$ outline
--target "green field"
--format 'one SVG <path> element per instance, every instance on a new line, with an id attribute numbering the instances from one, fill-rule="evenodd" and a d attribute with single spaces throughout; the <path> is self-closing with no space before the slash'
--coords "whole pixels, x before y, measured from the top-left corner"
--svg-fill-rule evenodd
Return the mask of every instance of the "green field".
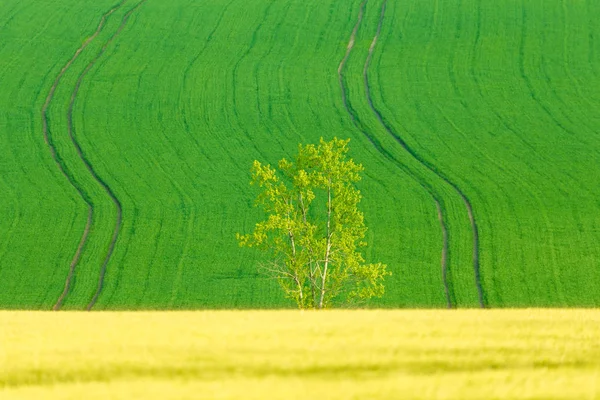
<path id="1" fill-rule="evenodd" d="M 315 143 L 322 137 L 350 138 L 351 157 L 366 168 L 360 186 L 368 231 L 367 261 L 387 263 L 394 274 L 386 280 L 386 295 L 370 304 L 376 307 L 600 307 L 600 175 L 595 172 L 600 158 L 600 3 L 594 0 L 352 0 L 99 0 L 94 2 L 3 0 L 0 5 L 0 309 L 160 309 L 292 307 L 274 282 L 256 273 L 264 255 L 237 246 L 235 232 L 248 232 L 263 215 L 252 206 L 256 192 L 248 186 L 252 160 L 274 163 L 295 153 L 299 143 Z"/>
<path id="2" fill-rule="evenodd" d="M 59 313 L 10 311 L 0 312 L 0 396 L 3 400 L 22 399 L 266 399 L 454 399 L 458 400 L 503 399 L 600 399 L 600 311 L 596 310 L 386 310 L 328 311 L 318 312 L 287 310 L 283 311 L 248 311 Z"/>

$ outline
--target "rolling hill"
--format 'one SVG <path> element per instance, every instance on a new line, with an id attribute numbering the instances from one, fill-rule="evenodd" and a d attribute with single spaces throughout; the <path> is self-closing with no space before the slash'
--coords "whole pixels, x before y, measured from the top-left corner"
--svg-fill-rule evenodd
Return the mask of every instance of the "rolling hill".
<path id="1" fill-rule="evenodd" d="M 99 0 L 90 5 L 61 0 L 41 4 L 32 0 L 4 0 L 0 6 L 0 304 L 1 309 L 162 309 L 291 307 L 275 283 L 256 272 L 263 255 L 238 247 L 234 233 L 248 231 L 262 215 L 252 206 L 256 192 L 248 186 L 250 165 L 254 159 L 272 163 L 295 152 L 299 143 L 317 142 L 320 137 L 350 138 L 351 156 L 366 168 L 360 186 L 368 231 L 366 259 L 387 263 L 394 274 L 386 280 L 386 296 L 371 303 L 372 307 L 547 307 L 600 305 L 600 176 L 594 172 L 600 156 L 600 23 L 600 5 L 593 1 L 513 0 L 503 2 L 418 0 L 250 0 Z"/>

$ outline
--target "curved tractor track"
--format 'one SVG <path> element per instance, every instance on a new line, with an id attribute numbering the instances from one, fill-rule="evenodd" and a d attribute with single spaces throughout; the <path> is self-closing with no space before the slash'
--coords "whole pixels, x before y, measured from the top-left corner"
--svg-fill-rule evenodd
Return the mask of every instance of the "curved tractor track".
<path id="1" fill-rule="evenodd" d="M 110 187 L 98 174 L 86 156 L 76 137 L 73 122 L 73 115 L 74 105 L 82 83 L 86 76 L 105 52 L 108 47 L 121 33 L 125 27 L 130 16 L 142 6 L 147 0 L 142 0 L 124 15 L 118 28 L 79 76 L 71 96 L 67 112 L 67 129 L 69 137 L 79 157 L 92 177 L 105 192 L 111 200 L 117 211 L 113 232 L 109 246 L 101 267 L 96 290 L 91 300 L 86 306 L 86 310 L 91 310 L 96 303 L 102 290 L 107 267 L 114 251 L 122 223 L 122 204 Z M 77 251 L 72 261 L 63 292 L 52 309 L 56 310 L 60 309 L 70 289 L 75 269 L 88 238 L 94 211 L 93 206 L 83 190 L 74 180 L 58 154 L 49 134 L 47 110 L 53 98 L 56 88 L 65 73 L 86 47 L 98 36 L 105 24 L 107 18 L 124 5 L 128 0 L 124 0 L 101 17 L 100 23 L 96 31 L 76 52 L 74 56 L 63 68 L 54 83 L 47 98 L 42 111 L 44 137 L 53 157 L 61 172 L 84 200 L 88 206 L 88 220 Z"/>
<path id="2" fill-rule="evenodd" d="M 382 28 L 387 4 L 387 0 L 385 0 L 382 5 L 379 21 L 376 34 L 371 44 L 363 72 L 364 83 L 368 102 L 370 107 L 380 123 L 394 140 L 417 161 L 426 168 L 437 176 L 454 190 L 460 197 L 463 202 L 468 214 L 473 235 L 473 269 L 479 304 L 480 308 L 485 308 L 486 304 L 481 281 L 479 258 L 479 237 L 478 228 L 471 203 L 467 196 L 457 185 L 441 172 L 422 158 L 393 130 L 389 124 L 385 122 L 381 113 L 374 105 L 371 97 L 368 76 L 368 71 L 374 50 Z"/>
<path id="3" fill-rule="evenodd" d="M 349 104 L 343 73 L 346 64 L 354 45 L 357 33 L 360 25 L 363 19 L 365 7 L 369 0 L 364 0 L 360 7 L 357 20 L 350 37 L 345 55 L 338 67 L 338 79 L 341 90 L 343 103 L 346 110 L 355 126 L 384 157 L 392 162 L 404 172 L 406 173 L 426 191 L 435 203 L 443 241 L 441 259 L 441 267 L 447 308 L 451 308 L 454 306 L 453 301 L 454 296 L 452 288 L 448 278 L 448 264 L 449 236 L 440 199 L 427 182 L 420 178 L 385 149 L 381 143 L 371 134 L 367 130 L 359 121 L 354 111 Z M 363 73 L 365 77 L 375 45 L 379 31 L 369 50 L 369 54 L 365 66 Z M 365 80 L 365 87 L 369 103 L 373 109 L 367 80 Z"/>
<path id="4" fill-rule="evenodd" d="M 49 130 L 48 115 L 48 109 L 58 86 L 66 72 L 77 59 L 79 56 L 100 33 L 104 27 L 106 21 L 110 16 L 124 5 L 127 0 L 124 0 L 103 15 L 93 35 L 91 36 L 78 48 L 73 56 L 60 71 L 52 85 L 41 111 L 42 119 L 42 127 L 44 139 L 54 161 L 61 173 L 75 189 L 88 207 L 88 213 L 86 225 L 77 249 L 71 262 L 63 291 L 53 306 L 53 310 L 59 310 L 61 307 L 70 289 L 75 269 L 81 257 L 82 252 L 88 238 L 93 218 L 93 207 L 91 202 L 86 195 L 82 188 L 76 183 L 64 162 L 60 157 L 53 141 Z"/>

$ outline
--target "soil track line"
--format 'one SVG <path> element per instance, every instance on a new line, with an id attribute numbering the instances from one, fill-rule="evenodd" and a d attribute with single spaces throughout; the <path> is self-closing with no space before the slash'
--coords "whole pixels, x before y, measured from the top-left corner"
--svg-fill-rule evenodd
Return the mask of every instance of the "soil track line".
<path id="1" fill-rule="evenodd" d="M 481 283 L 479 259 L 479 240 L 478 227 L 474 215 L 470 200 L 458 186 L 436 168 L 420 157 L 384 120 L 380 111 L 374 106 L 370 92 L 368 76 L 368 71 L 375 47 L 380 34 L 384 19 L 387 4 L 387 0 L 385 0 L 382 5 L 379 22 L 376 34 L 371 44 L 363 72 L 364 81 L 368 102 L 373 112 L 381 124 L 390 135 L 416 160 L 422 165 L 436 175 L 451 187 L 461 198 L 464 204 L 468 214 L 473 234 L 473 267 L 475 283 L 477 289 L 480 308 L 486 308 L 484 295 Z"/>
<path id="2" fill-rule="evenodd" d="M 85 155 L 80 145 L 75 136 L 72 117 L 75 101 L 84 78 L 95 65 L 105 52 L 108 47 L 121 33 L 125 27 L 130 16 L 142 6 L 148 0 L 142 0 L 124 15 L 120 25 L 113 35 L 107 41 L 98 53 L 81 74 L 78 78 L 70 101 L 67 115 L 69 136 L 80 158 L 84 163 L 89 173 L 104 190 L 110 198 L 114 205 L 117 211 L 114 230 L 108 250 L 101 268 L 96 291 L 93 297 L 87 306 L 85 310 L 90 311 L 96 303 L 102 290 L 107 267 L 114 251 L 122 223 L 122 204 L 109 186 L 97 173 Z"/>
<path id="3" fill-rule="evenodd" d="M 454 295 L 452 287 L 448 277 L 448 262 L 449 240 L 448 230 L 445 223 L 441 202 L 436 194 L 429 185 L 399 161 L 390 153 L 364 128 L 351 108 L 349 104 L 346 91 L 346 87 L 344 83 L 343 71 L 354 45 L 357 33 L 364 16 L 364 10 L 368 0 L 364 0 L 360 7 L 358 18 L 351 34 L 345 55 L 338 67 L 338 79 L 342 94 L 343 102 L 345 108 L 355 126 L 371 143 L 383 156 L 392 162 L 421 186 L 432 198 L 436 206 L 438 219 L 442 233 L 443 241 L 441 260 L 442 278 L 443 282 L 447 308 L 452 308 Z M 375 45 L 376 38 L 374 41 L 371 45 L 363 73 L 366 74 Z M 372 107 L 367 81 L 365 81 L 365 87 L 369 103 Z M 379 34 L 379 29 L 376 37 L 377 38 Z"/>
<path id="4" fill-rule="evenodd" d="M 61 80 L 66 72 L 79 56 L 82 52 L 99 34 L 102 30 L 109 16 L 122 7 L 127 0 L 122 0 L 121 2 L 103 15 L 94 34 L 84 41 L 84 43 L 78 48 L 73 56 L 65 65 L 57 76 L 49 92 L 41 111 L 43 136 L 46 144 L 56 165 L 57 165 L 61 173 L 75 189 L 88 206 L 88 215 L 86 225 L 79 244 L 71 263 L 65 283 L 64 289 L 53 307 L 55 311 L 60 309 L 69 291 L 72 281 L 75 269 L 79 261 L 90 231 L 93 214 L 93 207 L 87 196 L 74 180 L 63 161 L 58 154 L 57 149 L 52 140 L 49 129 L 48 116 L 48 109 L 50 104 L 54 97 L 55 92 Z"/>

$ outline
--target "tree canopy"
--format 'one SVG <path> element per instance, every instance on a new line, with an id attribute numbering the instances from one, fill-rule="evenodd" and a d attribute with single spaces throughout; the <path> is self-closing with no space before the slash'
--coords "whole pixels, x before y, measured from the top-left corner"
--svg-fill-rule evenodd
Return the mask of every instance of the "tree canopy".
<path id="1" fill-rule="evenodd" d="M 241 246 L 257 247 L 270 253 L 272 257 L 269 263 L 262 265 L 261 269 L 277 279 L 286 296 L 294 300 L 300 308 L 322 308 L 359 302 L 384 293 L 383 279 L 391 274 L 383 263 L 367 264 L 358 248 L 368 245 L 364 240 L 366 229 L 363 213 L 357 209 L 362 197 L 355 185 L 361 178 L 363 167 L 347 157 L 349 140 L 334 139 L 328 142 L 321 138 L 319 145 L 299 145 L 298 153 L 294 161 L 280 160 L 277 169 L 255 160 L 251 169 L 253 185 L 260 187 L 257 205 L 262 207 L 268 216 L 264 221 L 257 223 L 252 233 L 237 236 Z"/>

